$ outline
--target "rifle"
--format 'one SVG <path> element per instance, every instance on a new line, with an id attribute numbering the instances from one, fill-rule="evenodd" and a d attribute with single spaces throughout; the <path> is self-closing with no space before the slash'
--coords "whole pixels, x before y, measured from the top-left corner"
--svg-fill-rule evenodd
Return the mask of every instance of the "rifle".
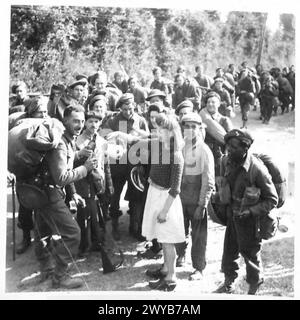
<path id="1" fill-rule="evenodd" d="M 121 255 L 121 260 L 119 263 L 115 264 L 112 263 L 107 254 L 104 248 L 102 243 L 98 243 L 100 250 L 101 254 L 102 266 L 103 270 L 103 274 L 105 274 L 113 272 L 117 270 L 122 266 L 124 261 L 124 257 L 123 253 L 119 248 L 120 257 Z M 105 227 L 105 220 L 103 216 L 103 212 L 101 207 L 98 201 L 97 200 L 98 211 L 99 209 L 102 220 L 102 223 Z M 99 218 L 97 214 L 97 220 L 96 222 L 98 226 L 99 224 Z M 98 239 L 100 238 L 98 237 L 97 237 Z"/>
<path id="2" fill-rule="evenodd" d="M 12 222 L 13 240 L 13 261 L 15 261 L 16 242 L 15 235 L 15 180 L 14 176 L 11 180 L 12 194 L 12 210 L 13 218 Z"/>

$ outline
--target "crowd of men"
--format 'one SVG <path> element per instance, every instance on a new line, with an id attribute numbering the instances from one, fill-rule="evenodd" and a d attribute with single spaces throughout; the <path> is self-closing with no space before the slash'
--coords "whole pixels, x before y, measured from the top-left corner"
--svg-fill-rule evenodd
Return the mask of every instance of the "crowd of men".
<path id="1" fill-rule="evenodd" d="M 279 106 L 282 114 L 295 109 L 295 67 L 281 69 L 275 68 L 265 71 L 260 64 L 253 68 L 244 62 L 237 68 L 231 63 L 227 69 L 217 68 L 214 78 L 206 75 L 202 65 L 196 66 L 194 77 L 188 77 L 184 66 L 179 66 L 173 82 L 164 78 L 159 67 L 153 68 L 153 80 L 149 88 L 141 87 L 136 76 L 128 76 L 123 68 L 114 74 L 113 81 L 109 82 L 106 72 L 99 71 L 90 76 L 78 75 L 70 85 L 52 84 L 49 99 L 29 94 L 25 82 L 20 81 L 12 86 L 13 97 L 9 108 L 10 128 L 22 118 L 55 118 L 61 121 L 66 129 L 60 145 L 45 157 L 44 176 L 49 178 L 48 185 L 51 200 L 46 207 L 35 212 L 19 205 L 18 226 L 23 230 L 23 240 L 17 248 L 17 253 L 23 254 L 31 244 L 31 230 L 35 230 L 36 253 L 43 280 L 51 276 L 53 287 L 76 288 L 82 286 L 81 279 L 67 276 L 67 263 L 77 256 L 85 256 L 94 250 L 99 250 L 105 242 L 106 223 L 111 220 L 113 238 L 117 241 L 123 241 L 119 226 L 119 219 L 123 213 L 120 209 L 120 199 L 123 188 L 128 183 L 125 198 L 128 202 L 129 224 L 128 228 L 130 235 L 139 241 L 152 240 L 152 246 L 139 256 L 144 259 L 158 257 L 161 253 L 161 246 L 156 239 L 144 239 L 141 228 L 147 191 L 147 176 L 150 164 L 141 160 L 138 164 L 130 162 L 129 156 L 131 144 L 113 160 L 107 155 L 110 133 L 120 131 L 143 139 L 157 136 L 155 117 L 161 113 L 176 116 L 181 126 L 186 145 L 184 151 L 185 164 L 180 195 L 184 214 L 186 241 L 176 245 L 177 257 L 176 266 L 184 266 L 191 227 L 191 255 L 194 271 L 189 275 L 190 280 L 201 280 L 206 265 L 207 213 L 219 201 L 216 195 L 216 177 L 227 176 L 233 193 L 231 205 L 232 219 L 227 217 L 222 267 L 225 277 L 224 283 L 216 292 L 233 293 L 233 284 L 237 274 L 238 265 L 235 261 L 239 253 L 245 258 L 250 294 L 255 294 L 262 281 L 259 255 L 262 241 L 251 232 L 252 225 L 245 222 L 261 214 L 267 213 L 276 206 L 278 200 L 274 186 L 267 172 L 253 159 L 248 151 L 253 141 L 250 133 L 246 131 L 249 112 L 260 107 L 260 118 L 263 124 L 269 124 L 271 117 L 277 115 Z M 245 183 L 245 173 L 240 170 L 242 166 L 247 174 L 251 163 L 258 167 L 255 178 L 263 196 L 253 207 L 241 208 L 242 192 L 248 187 Z M 50 250 L 46 251 L 43 240 L 48 234 L 59 233 L 63 243 L 55 246 L 54 254 L 55 266 L 51 260 Z M 239 106 L 241 111 L 243 130 L 234 129 L 231 120 Z M 74 201 L 77 208 L 76 222 L 69 212 Z M 153 278 L 162 276 L 160 272 L 148 274 Z M 197 153 L 197 160 L 194 166 L 194 149 Z M 185 135 L 186 129 L 192 133 Z"/>

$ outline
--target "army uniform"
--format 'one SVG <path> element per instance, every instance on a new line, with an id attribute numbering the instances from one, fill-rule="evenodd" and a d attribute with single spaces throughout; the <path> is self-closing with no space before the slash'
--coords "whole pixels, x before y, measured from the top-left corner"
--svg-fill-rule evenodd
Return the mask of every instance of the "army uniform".
<path id="1" fill-rule="evenodd" d="M 66 194 L 64 188 L 67 184 L 69 193 L 75 193 L 74 181 L 84 178 L 87 174 L 87 170 L 85 166 L 79 166 L 73 170 L 73 164 L 75 153 L 74 139 L 66 131 L 57 147 L 46 154 L 43 172 L 44 180 L 47 186 L 46 191 L 49 200 L 46 206 L 41 209 L 36 209 L 35 234 L 35 252 L 40 265 L 41 273 L 54 272 L 53 284 L 58 284 L 60 280 L 66 275 L 69 261 L 70 262 L 77 253 L 80 240 L 80 229 L 65 202 Z M 51 254 L 55 261 L 55 266 L 53 266 L 51 259 Z"/>

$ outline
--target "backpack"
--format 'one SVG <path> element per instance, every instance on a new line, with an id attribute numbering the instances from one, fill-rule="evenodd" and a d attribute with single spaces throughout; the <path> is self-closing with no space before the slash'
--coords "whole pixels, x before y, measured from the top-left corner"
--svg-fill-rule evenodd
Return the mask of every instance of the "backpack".
<path id="1" fill-rule="evenodd" d="M 59 120 L 52 118 L 43 119 L 27 118 L 8 131 L 8 170 L 14 174 L 17 177 L 16 190 L 20 203 L 25 207 L 29 209 L 36 209 L 42 207 L 46 203 L 47 197 L 42 189 L 43 188 L 43 184 L 39 176 L 43 160 L 47 152 L 48 151 L 56 148 L 61 139 L 64 130 L 64 126 Z"/>
<path id="2" fill-rule="evenodd" d="M 272 178 L 272 182 L 274 183 L 278 197 L 278 201 L 277 208 L 281 208 L 285 202 L 287 195 L 287 183 L 286 178 L 280 167 L 269 155 L 260 153 L 261 154 L 258 154 L 254 153 L 253 155 L 258 159 L 262 161 L 263 163 L 267 168 Z"/>
<path id="3" fill-rule="evenodd" d="M 270 174 L 278 196 L 278 201 L 277 208 L 282 207 L 286 199 L 287 191 L 287 184 L 285 176 L 280 168 L 269 155 L 263 154 L 253 154 L 256 158 L 264 164 Z M 256 222 L 256 236 L 262 239 L 267 240 L 275 236 L 279 224 L 279 220 L 274 210 L 271 211 L 271 212 L 263 216 L 257 217 Z M 250 182 L 254 181 L 254 177 L 255 173 L 250 168 Z"/>

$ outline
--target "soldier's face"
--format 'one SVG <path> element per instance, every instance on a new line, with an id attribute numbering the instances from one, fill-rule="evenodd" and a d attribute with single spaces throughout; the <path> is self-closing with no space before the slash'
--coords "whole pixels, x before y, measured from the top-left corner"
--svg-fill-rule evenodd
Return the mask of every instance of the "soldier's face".
<path id="1" fill-rule="evenodd" d="M 239 163 L 240 162 L 243 160 L 246 154 L 247 150 L 244 145 L 242 145 L 240 141 L 236 138 L 231 138 L 226 145 L 227 153 L 228 153 L 228 157 L 235 162 Z"/>
<path id="2" fill-rule="evenodd" d="M 105 102 L 106 101 L 103 101 L 99 100 L 95 102 L 93 106 L 92 110 L 99 113 L 103 119 L 103 117 L 104 117 L 107 111 L 107 106 Z"/>
<path id="3" fill-rule="evenodd" d="M 176 80 L 176 84 L 179 88 L 180 87 L 184 84 L 185 79 L 184 78 L 180 76 L 180 78 L 179 76 Z"/>
<path id="4" fill-rule="evenodd" d="M 85 121 L 84 112 L 78 112 L 72 111 L 72 112 L 69 117 L 64 120 L 64 124 L 66 128 L 70 135 L 75 136 L 79 136 L 84 126 Z"/>
<path id="5" fill-rule="evenodd" d="M 47 105 L 43 104 L 39 106 L 38 110 L 34 112 L 31 116 L 33 118 L 47 118 L 48 116 L 48 114 Z"/>
<path id="6" fill-rule="evenodd" d="M 194 110 L 190 107 L 184 107 L 186 108 L 182 108 L 179 112 L 179 120 L 181 120 L 183 116 L 193 111 Z"/>
<path id="7" fill-rule="evenodd" d="M 126 119 L 130 119 L 133 116 L 134 112 L 134 103 L 132 102 L 128 102 L 130 103 L 123 104 L 121 108 L 121 111 L 123 115 Z"/>
<path id="8" fill-rule="evenodd" d="M 154 74 L 154 79 L 156 80 L 160 80 L 161 76 L 161 72 L 160 71 L 156 71 Z"/>
<path id="9" fill-rule="evenodd" d="M 103 78 L 105 77 L 99 77 L 101 78 L 97 78 L 95 81 L 95 88 L 99 90 L 104 90 L 106 87 L 107 83 L 107 79 Z"/>
<path id="10" fill-rule="evenodd" d="M 95 134 L 99 129 L 99 127 L 101 123 L 99 119 L 95 118 L 90 118 L 86 120 L 85 125 L 85 126 L 87 130 L 88 131 L 92 134 Z"/>
<path id="11" fill-rule="evenodd" d="M 159 127 L 158 126 L 155 120 L 156 120 L 156 117 L 160 114 L 156 111 L 151 111 L 150 114 L 150 121 L 153 127 L 155 128 Z"/>
<path id="12" fill-rule="evenodd" d="M 19 99 L 24 99 L 26 95 L 26 88 L 23 86 L 19 86 L 16 90 L 16 94 Z"/>
<path id="13" fill-rule="evenodd" d="M 74 87 L 73 92 L 73 98 L 77 100 L 78 101 L 83 97 L 84 93 L 84 87 L 82 85 L 78 85 Z"/>
<path id="14" fill-rule="evenodd" d="M 213 114 L 217 112 L 220 105 L 220 100 L 216 97 L 212 97 L 207 100 L 207 106 L 206 104 L 207 110 L 210 114 Z"/>
<path id="15" fill-rule="evenodd" d="M 162 105 L 163 104 L 163 100 L 158 96 L 155 96 L 151 98 L 149 102 L 150 102 L 150 104 L 154 103 L 158 103 Z"/>

